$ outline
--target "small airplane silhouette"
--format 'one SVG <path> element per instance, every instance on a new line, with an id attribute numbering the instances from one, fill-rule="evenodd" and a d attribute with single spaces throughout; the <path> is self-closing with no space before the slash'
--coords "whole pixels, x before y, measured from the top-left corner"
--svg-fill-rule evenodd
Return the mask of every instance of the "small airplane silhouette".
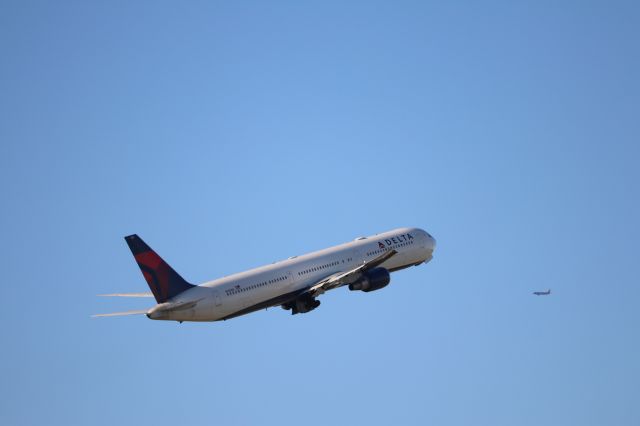
<path id="1" fill-rule="evenodd" d="M 536 291 L 532 293 L 537 296 L 550 295 L 551 293 L 551 289 L 549 289 L 545 291 Z"/>

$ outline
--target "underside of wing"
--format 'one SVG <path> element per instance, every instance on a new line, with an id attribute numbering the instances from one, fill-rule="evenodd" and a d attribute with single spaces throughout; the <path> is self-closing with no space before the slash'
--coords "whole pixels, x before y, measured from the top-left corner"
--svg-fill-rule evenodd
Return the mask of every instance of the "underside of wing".
<path id="1" fill-rule="evenodd" d="M 140 310 L 134 310 L 122 312 L 99 314 L 92 315 L 92 317 L 96 318 L 97 317 L 107 317 L 120 316 L 137 315 L 146 314 L 148 311 L 148 309 L 144 309 Z"/>
<path id="2" fill-rule="evenodd" d="M 354 286 L 354 289 L 366 291 L 372 291 L 383 287 L 387 285 L 389 281 L 389 272 L 381 267 L 376 276 L 376 283 L 372 287 L 370 283 L 372 278 L 368 275 L 372 273 L 374 269 L 398 253 L 394 250 L 389 250 L 378 257 L 349 270 L 335 273 L 324 278 L 300 293 L 293 298 L 281 304 L 284 309 L 291 310 L 292 314 L 306 313 L 318 307 L 321 302 L 315 298 L 329 290 L 337 288 L 345 285 Z M 355 288 L 358 284 L 360 288 Z"/>
<path id="3" fill-rule="evenodd" d="M 384 253 L 376 258 L 362 264 L 348 271 L 331 275 L 309 288 L 307 293 L 312 297 L 318 296 L 329 290 L 353 283 L 362 277 L 363 273 L 380 265 L 398 253 L 396 250 L 391 250 Z"/>

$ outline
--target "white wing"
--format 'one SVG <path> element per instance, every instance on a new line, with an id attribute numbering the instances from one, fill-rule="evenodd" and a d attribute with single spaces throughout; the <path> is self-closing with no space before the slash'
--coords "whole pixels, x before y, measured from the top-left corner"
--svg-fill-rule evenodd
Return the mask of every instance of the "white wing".
<path id="1" fill-rule="evenodd" d="M 361 278 L 363 273 L 378 266 L 397 254 L 397 250 L 390 250 L 376 258 L 348 271 L 334 274 L 323 279 L 311 287 L 309 289 L 306 293 L 311 295 L 313 297 L 320 295 L 327 291 L 345 285 L 350 284 Z"/>

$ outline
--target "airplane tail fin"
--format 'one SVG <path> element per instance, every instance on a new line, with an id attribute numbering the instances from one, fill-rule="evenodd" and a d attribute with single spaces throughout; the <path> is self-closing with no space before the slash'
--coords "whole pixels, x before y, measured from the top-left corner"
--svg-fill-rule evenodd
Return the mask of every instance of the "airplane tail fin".
<path id="1" fill-rule="evenodd" d="M 164 303 L 169 299 L 195 286 L 189 283 L 185 280 L 136 234 L 124 237 L 137 263 L 155 298 L 158 303 Z"/>

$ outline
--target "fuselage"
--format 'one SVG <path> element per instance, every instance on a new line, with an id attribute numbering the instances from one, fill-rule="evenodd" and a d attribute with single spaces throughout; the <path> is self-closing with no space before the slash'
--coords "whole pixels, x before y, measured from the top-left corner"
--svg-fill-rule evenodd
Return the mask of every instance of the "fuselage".
<path id="1" fill-rule="evenodd" d="M 398 253 L 379 266 L 391 272 L 430 261 L 435 247 L 435 240 L 427 232 L 417 228 L 401 228 L 367 237 L 360 237 L 353 241 L 304 255 L 296 256 L 268 265 L 231 275 L 201 284 L 179 294 L 172 299 L 151 309 L 146 316 L 152 319 L 183 321 L 214 321 L 227 319 L 261 309 L 279 305 L 301 293 L 321 280 L 334 274 L 349 270 L 375 258 L 390 250 L 394 250 Z"/>

